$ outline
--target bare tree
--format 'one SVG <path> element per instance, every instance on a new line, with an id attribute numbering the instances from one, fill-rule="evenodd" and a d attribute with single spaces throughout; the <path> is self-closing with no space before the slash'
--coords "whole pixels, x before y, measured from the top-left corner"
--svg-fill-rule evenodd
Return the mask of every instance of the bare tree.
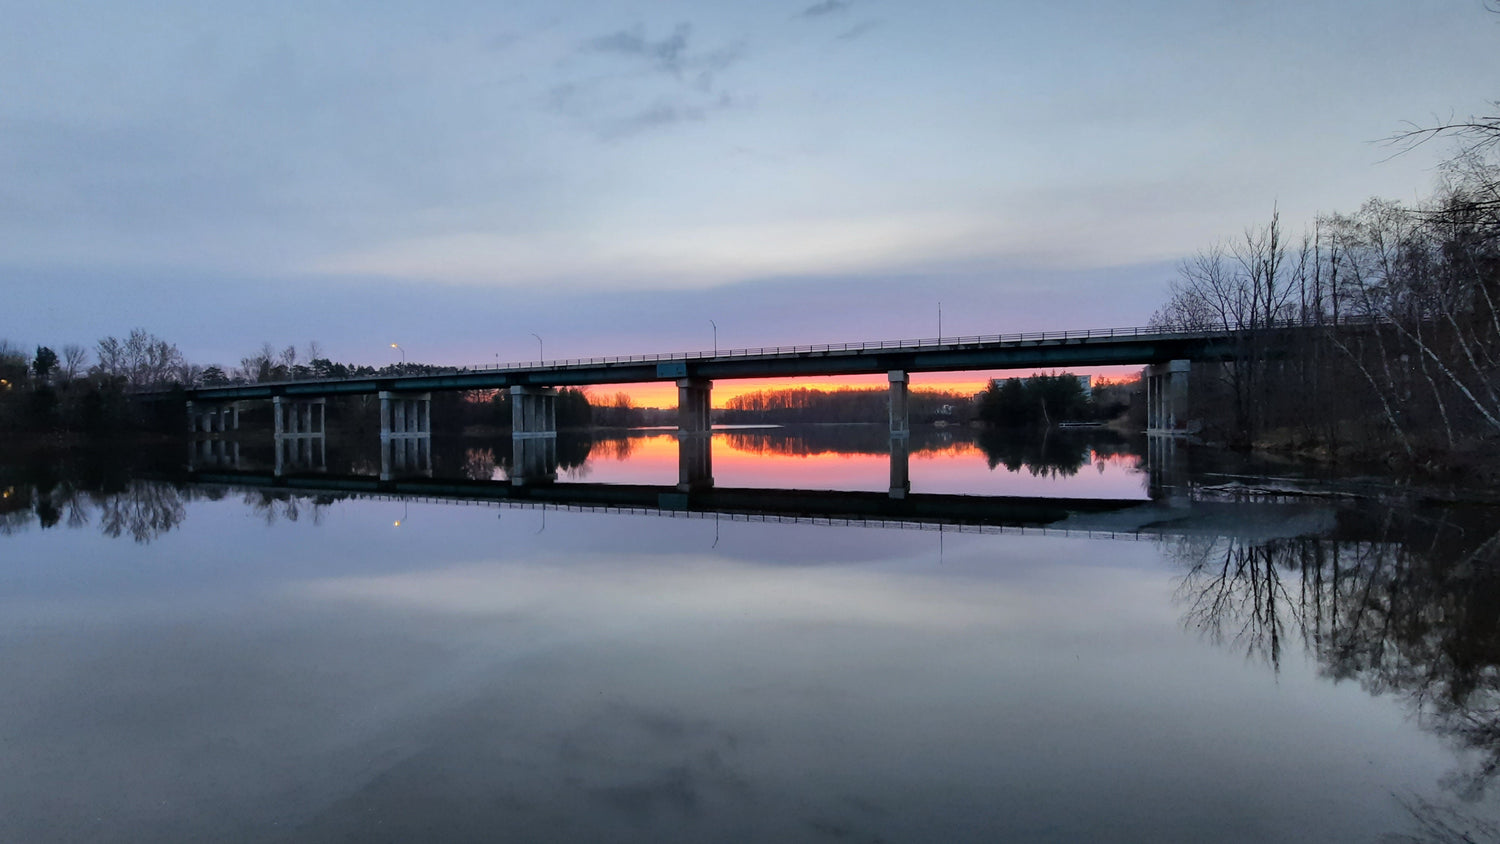
<path id="1" fill-rule="evenodd" d="M 96 348 L 98 363 L 94 369 L 106 376 L 123 379 L 128 386 L 135 389 L 145 389 L 165 386 L 173 381 L 184 361 L 176 346 L 139 328 L 133 330 L 124 341 L 111 336 L 100 340 Z"/>
<path id="2" fill-rule="evenodd" d="M 76 379 L 86 371 L 89 355 L 87 349 L 79 344 L 71 343 L 62 346 L 62 366 L 60 370 L 60 374 L 64 381 L 70 381 Z"/>

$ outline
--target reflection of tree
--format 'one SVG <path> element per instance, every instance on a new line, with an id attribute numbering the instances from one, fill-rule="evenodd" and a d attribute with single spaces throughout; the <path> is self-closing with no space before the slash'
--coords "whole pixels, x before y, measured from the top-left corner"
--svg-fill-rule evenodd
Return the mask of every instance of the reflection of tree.
<path id="1" fill-rule="evenodd" d="M 1477 754 L 1478 763 L 1451 776 L 1447 785 L 1466 798 L 1481 796 L 1500 769 L 1500 538 L 1493 513 L 1456 511 L 1435 516 L 1404 516 L 1393 509 L 1375 516 L 1341 513 L 1339 537 L 1278 539 L 1260 544 L 1227 538 L 1173 540 L 1167 552 L 1187 569 L 1177 589 L 1186 624 L 1221 642 L 1230 642 L 1278 667 L 1289 636 L 1297 636 L 1328 678 L 1356 681 L 1367 693 L 1400 695 L 1423 727 Z"/>
<path id="2" fill-rule="evenodd" d="M 1032 476 L 1056 477 L 1076 475 L 1080 468 L 1091 460 L 1091 452 L 1108 447 L 1091 441 L 1091 436 L 1078 436 L 1049 430 L 1039 435 L 987 430 L 978 437 L 978 444 L 985 454 L 988 465 L 992 470 L 1003 464 L 1008 471 L 1017 472 L 1025 467 Z"/>
<path id="3" fill-rule="evenodd" d="M 495 454 L 493 448 L 470 448 L 465 451 L 464 459 L 461 468 L 464 477 L 471 480 L 488 481 L 494 478 L 496 466 Z"/>
<path id="4" fill-rule="evenodd" d="M 100 511 L 101 532 L 112 538 L 127 534 L 138 543 L 148 543 L 176 527 L 186 516 L 185 498 L 177 489 L 165 482 L 136 480 L 132 482 L 123 490 L 115 494 L 96 498 Z"/>
<path id="5" fill-rule="evenodd" d="M 571 470 L 581 467 L 588 461 L 595 442 L 593 437 L 586 433 L 580 434 L 559 434 L 556 442 L 558 467 L 564 471 Z"/>
<path id="6" fill-rule="evenodd" d="M 243 497 L 244 502 L 269 526 L 279 521 L 298 522 L 302 516 L 305 507 L 314 524 L 321 524 L 324 510 L 330 505 L 348 497 L 344 495 L 321 494 L 311 495 L 303 494 L 299 495 L 284 491 L 255 490 L 246 492 Z"/>
<path id="7" fill-rule="evenodd" d="M 627 460 L 635 450 L 635 438 L 627 436 L 595 438 L 592 454 L 604 459 L 608 459 L 620 462 Z"/>
<path id="8" fill-rule="evenodd" d="M 1282 608 L 1293 604 L 1278 573 L 1276 562 L 1280 549 L 1274 545 L 1250 546 L 1229 539 L 1192 537 L 1181 540 L 1178 551 L 1190 564 L 1177 590 L 1177 598 L 1187 605 L 1185 624 L 1203 631 L 1217 644 L 1228 642 L 1245 650 L 1246 655 L 1263 655 L 1278 671 L 1285 629 Z"/>

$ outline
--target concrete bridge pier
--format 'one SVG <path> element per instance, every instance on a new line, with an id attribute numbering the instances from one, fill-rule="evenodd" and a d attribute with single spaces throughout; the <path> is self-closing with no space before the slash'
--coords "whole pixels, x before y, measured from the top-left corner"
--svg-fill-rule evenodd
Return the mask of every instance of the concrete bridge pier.
<path id="1" fill-rule="evenodd" d="M 535 437 L 556 437 L 556 405 L 557 389 L 548 387 L 514 386 L 510 388 L 512 410 L 512 439 Z"/>
<path id="2" fill-rule="evenodd" d="M 399 475 L 417 475 L 430 476 L 432 472 L 431 453 L 431 393 L 405 393 L 390 391 L 379 391 L 380 417 L 381 480 L 391 480 Z"/>
<path id="3" fill-rule="evenodd" d="M 309 470 L 326 471 L 326 398 L 296 399 L 283 396 L 273 396 L 274 446 L 274 471 L 277 476 L 289 471 Z"/>
<path id="4" fill-rule="evenodd" d="M 239 402 L 204 404 L 203 406 L 188 400 L 186 407 L 189 433 L 220 434 L 239 429 Z"/>
<path id="5" fill-rule="evenodd" d="M 889 370 L 888 376 L 890 386 L 889 413 L 891 437 L 907 437 L 909 432 L 908 394 L 909 374 L 901 370 Z"/>
<path id="6" fill-rule="evenodd" d="M 326 398 L 304 399 L 293 399 L 283 396 L 275 396 L 273 400 L 274 434 L 275 438 L 295 437 L 323 437 L 326 429 Z"/>
<path id="7" fill-rule="evenodd" d="M 707 489 L 713 487 L 712 466 L 712 434 L 708 432 L 698 433 L 679 432 L 677 436 L 679 452 L 679 475 L 677 487 L 679 491 L 686 492 Z"/>
<path id="8" fill-rule="evenodd" d="M 711 415 L 711 402 L 712 380 L 697 378 L 681 378 L 676 381 L 679 390 L 678 409 L 679 432 L 693 434 L 707 433 L 712 430 Z"/>
<path id="9" fill-rule="evenodd" d="M 402 393 L 382 390 L 378 394 L 380 405 L 380 435 L 382 440 L 404 437 L 431 437 L 431 393 Z"/>
<path id="10" fill-rule="evenodd" d="M 1147 367 L 1145 374 L 1147 393 L 1147 434 L 1169 435 L 1185 433 L 1188 420 L 1188 380 L 1191 364 L 1189 360 L 1174 360 L 1161 364 L 1154 364 Z"/>
<path id="11" fill-rule="evenodd" d="M 909 461 L 910 439 L 907 435 L 897 436 L 893 434 L 890 440 L 890 481 L 889 496 L 893 499 L 904 499 L 910 493 L 909 468 Z"/>
<path id="12" fill-rule="evenodd" d="M 558 471 L 557 441 L 555 435 L 512 436 L 512 460 L 509 475 L 510 484 L 517 486 L 522 486 L 553 482 L 557 479 Z"/>

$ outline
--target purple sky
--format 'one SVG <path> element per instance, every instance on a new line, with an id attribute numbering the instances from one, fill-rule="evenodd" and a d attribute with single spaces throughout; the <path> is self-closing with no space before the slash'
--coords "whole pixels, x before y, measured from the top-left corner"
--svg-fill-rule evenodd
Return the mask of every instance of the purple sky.
<path id="1" fill-rule="evenodd" d="M 1131 325 L 1149 320 L 1182 256 L 1266 220 L 1275 206 L 1294 236 L 1320 211 L 1351 210 L 1372 194 L 1409 201 L 1432 190 L 1441 143 L 1395 158 L 1378 141 L 1403 127 L 1483 110 L 1494 91 L 1500 19 L 1476 0 L 1375 0 L 1357 6 L 1325 0 L 1230 3 L 1036 4 L 830 0 L 814 4 L 451 2 L 413 4 L 199 3 L 154 3 L 149 14 L 120 3 L 1 3 L 0 194 L 0 338 L 17 345 L 85 343 L 141 327 L 177 343 L 192 361 L 232 365 L 261 346 L 318 343 L 334 359 L 383 364 L 399 341 L 412 359 L 452 364 L 533 358 L 538 334 L 549 358 L 694 349 L 724 347 L 934 336 L 941 301 L 944 335 Z"/>

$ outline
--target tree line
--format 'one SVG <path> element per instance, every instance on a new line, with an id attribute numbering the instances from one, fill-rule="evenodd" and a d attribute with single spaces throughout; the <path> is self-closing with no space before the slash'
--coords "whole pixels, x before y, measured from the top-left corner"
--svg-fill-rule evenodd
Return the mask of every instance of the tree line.
<path id="1" fill-rule="evenodd" d="M 885 421 L 889 418 L 889 390 L 881 388 L 841 388 L 830 390 L 811 388 L 789 388 L 751 392 L 731 397 L 716 415 L 725 424 L 859 423 Z M 914 421 L 938 421 L 967 422 L 971 416 L 972 396 L 952 391 L 930 390 L 911 390 L 908 395 L 908 415 Z"/>
<path id="2" fill-rule="evenodd" d="M 1403 134 L 1394 141 L 1411 145 L 1445 133 L 1462 139 L 1456 153 L 1442 166 L 1440 183 L 1431 196 L 1411 205 L 1373 198 L 1354 212 L 1322 214 L 1296 242 L 1291 242 L 1274 210 L 1267 224 L 1247 229 L 1239 238 L 1209 246 L 1181 264 L 1166 303 L 1152 322 L 1162 328 L 1238 330 L 1237 359 L 1220 365 L 1196 366 L 1190 380 L 1195 413 L 1202 413 L 1206 435 L 1237 446 L 1288 445 L 1332 454 L 1394 454 L 1409 462 L 1444 465 L 1481 452 L 1500 434 L 1500 159 L 1499 115 Z M 1293 323 L 1311 330 L 1285 331 Z"/>

